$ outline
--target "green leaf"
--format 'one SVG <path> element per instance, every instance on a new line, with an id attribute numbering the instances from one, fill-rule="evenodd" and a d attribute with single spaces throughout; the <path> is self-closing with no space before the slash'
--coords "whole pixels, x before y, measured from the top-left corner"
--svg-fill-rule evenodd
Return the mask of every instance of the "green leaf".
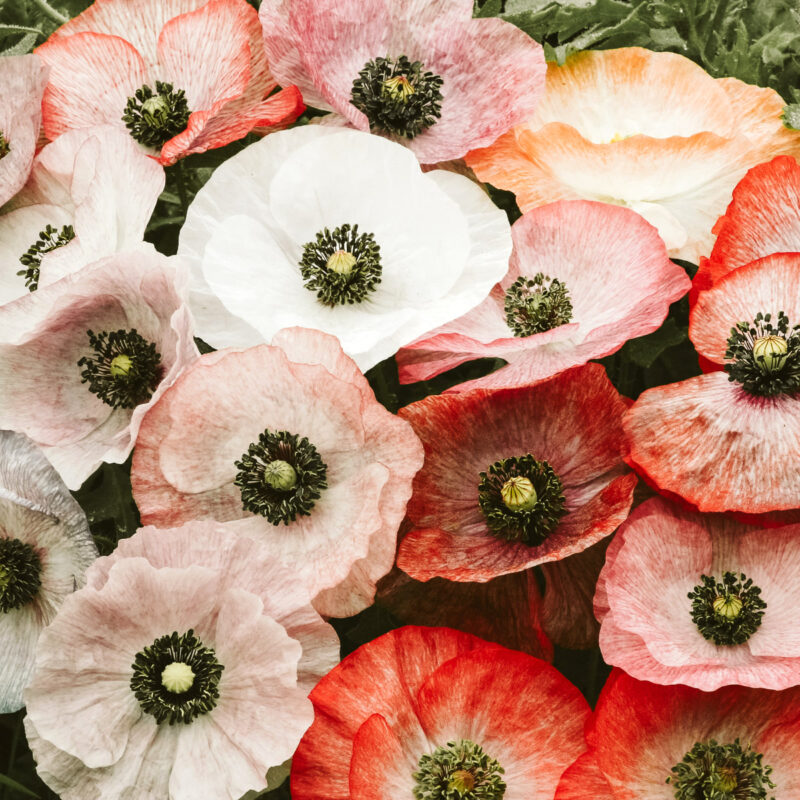
<path id="1" fill-rule="evenodd" d="M 478 18 L 496 17 L 500 15 L 503 9 L 503 4 L 502 0 L 486 0 L 486 1 L 475 15 Z"/>
<path id="2" fill-rule="evenodd" d="M 36 800 L 40 800 L 38 795 L 31 790 L 7 776 L 3 774 L 0 774 L 0 785 L 5 787 L 16 793 L 27 797 L 36 798 Z"/>
<path id="3" fill-rule="evenodd" d="M 660 328 L 652 333 L 629 341 L 625 346 L 626 354 L 633 363 L 641 367 L 650 367 L 666 349 L 682 343 L 688 336 L 686 330 L 679 328 L 675 320 L 670 317 Z"/>

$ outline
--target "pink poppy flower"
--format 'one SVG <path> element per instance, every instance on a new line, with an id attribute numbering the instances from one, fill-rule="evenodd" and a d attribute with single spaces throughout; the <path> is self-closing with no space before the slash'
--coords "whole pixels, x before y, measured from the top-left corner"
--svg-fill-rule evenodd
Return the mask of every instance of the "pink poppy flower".
<path id="1" fill-rule="evenodd" d="M 800 796 L 800 688 L 772 691 L 731 685 L 711 693 L 685 686 L 662 686 L 637 680 L 616 669 L 604 686 L 586 733 L 590 749 L 565 775 L 556 800 L 644 800 L 670 800 L 700 797 L 737 798 L 774 798 L 786 800 Z"/>
<path id="2" fill-rule="evenodd" d="M 58 29 L 36 52 L 52 68 L 43 101 L 43 127 L 50 140 L 71 129 L 111 123 L 128 130 L 134 139 L 166 166 L 187 155 L 219 147 L 244 136 L 254 128 L 283 126 L 294 121 L 304 108 L 299 91 L 293 85 L 271 95 L 277 85 L 268 69 L 257 13 L 245 0 L 97 0 L 85 11 Z"/>
<path id="3" fill-rule="evenodd" d="M 302 648 L 280 621 L 267 614 L 260 596 L 245 588 L 261 582 L 260 559 L 247 565 L 253 574 L 235 589 L 219 569 L 198 566 L 157 568 L 142 557 L 117 559 L 100 588 L 86 588 L 72 595 L 39 640 L 34 677 L 25 694 L 27 710 L 26 729 L 40 776 L 66 800 L 135 798 L 181 800 L 203 796 L 236 800 L 247 790 L 264 788 L 266 770 L 288 759 L 313 718 L 312 706 L 296 677 Z"/>
<path id="4" fill-rule="evenodd" d="M 779 252 L 800 252 L 800 165 L 791 156 L 779 156 L 768 162 L 758 165 L 749 170 L 733 190 L 733 198 L 726 211 L 717 221 L 713 229 L 717 237 L 710 255 L 700 259 L 700 265 L 693 282 L 693 294 L 711 287 L 727 273 L 756 259 Z"/>
<path id="5" fill-rule="evenodd" d="M 589 716 L 588 706 L 575 687 L 546 662 L 446 628 L 407 627 L 392 631 L 362 646 L 323 679 L 310 696 L 315 708 L 315 721 L 301 741 L 292 762 L 291 790 L 294 800 L 371 800 L 378 798 L 476 797 L 509 800 L 552 800 L 559 777 L 585 748 L 582 733 Z"/>
<path id="6" fill-rule="evenodd" d="M 719 515 L 704 515 L 683 511 L 658 497 L 639 506 L 622 526 L 610 548 L 600 580 L 603 585 L 597 605 L 601 621 L 600 644 L 605 661 L 620 667 L 636 678 L 662 684 L 682 683 L 709 692 L 729 683 L 778 690 L 800 684 L 800 644 L 794 610 L 800 601 L 800 525 L 766 529 L 745 525 Z"/>
<path id="7" fill-rule="evenodd" d="M 414 579 L 425 580 L 437 576 L 459 581 L 484 581 L 582 551 L 612 533 L 627 516 L 637 478 L 625 469 L 620 453 L 623 441 L 621 420 L 626 406 L 600 365 L 592 364 L 566 371 L 548 381 L 526 387 L 491 391 L 482 389 L 430 397 L 399 410 L 399 415 L 410 422 L 425 447 L 425 464 L 415 479 L 407 514 L 414 527 L 400 543 L 397 565 Z"/>
<path id="8" fill-rule="evenodd" d="M 37 447 L 24 434 L 0 430 L 0 652 L 0 714 L 14 712 L 23 706 L 23 691 L 33 672 L 36 645 L 41 632 L 54 618 L 65 597 L 84 584 L 84 574 L 98 554 L 84 513 L 52 466 Z"/>
<path id="9" fill-rule="evenodd" d="M 152 251 L 152 246 L 143 242 L 144 232 L 165 182 L 164 171 L 141 151 L 129 137 L 111 125 L 66 133 L 42 149 L 35 159 L 29 180 L 0 217 L 0 304 L 14 300 L 116 252 L 146 249 Z"/>
<path id="10" fill-rule="evenodd" d="M 712 289 L 700 293 L 690 318 L 689 334 L 701 357 L 717 371 L 643 392 L 625 417 L 626 460 L 660 491 L 682 498 L 700 511 L 732 511 L 755 514 L 800 508 L 800 277 L 800 254 L 775 254 L 739 268 L 720 279 Z"/>
<path id="11" fill-rule="evenodd" d="M 410 4 L 401 0 L 264 0 L 260 6 L 267 56 L 278 82 L 298 84 L 308 105 L 337 112 L 350 125 L 407 143 L 423 164 L 460 158 L 473 148 L 487 146 L 514 125 L 532 117 L 544 90 L 545 62 L 541 46 L 516 27 L 499 19 L 472 19 L 473 0 L 418 0 Z"/>
<path id="12" fill-rule="evenodd" d="M 181 371 L 198 355 L 192 336 L 192 325 L 186 302 L 188 276 L 180 262 L 153 252 L 123 253 L 102 260 L 0 308 L 0 385 L 15 387 L 0 395 L 0 426 L 25 432 L 41 447 L 71 489 L 77 488 L 104 461 L 122 463 L 132 450 L 143 415 Z"/>
<path id="13" fill-rule="evenodd" d="M 596 202 L 578 200 L 555 203 L 530 210 L 512 225 L 514 248 L 508 273 L 483 302 L 463 316 L 436 329 L 400 350 L 397 357 L 401 384 L 428 379 L 469 360 L 482 357 L 504 358 L 509 364 L 488 376 L 456 386 L 454 390 L 524 385 L 617 351 L 627 340 L 656 330 L 663 323 L 670 305 L 688 291 L 691 282 L 684 271 L 668 259 L 666 249 L 656 229 L 631 210 Z"/>
<path id="14" fill-rule="evenodd" d="M 41 100 L 47 80 L 48 69 L 37 56 L 30 55 L 0 57 L 0 92 L 2 99 L 0 106 L 0 207 L 12 198 L 23 186 L 31 169 L 42 119 Z"/>
<path id="15" fill-rule="evenodd" d="M 176 526 L 193 519 L 215 519 L 238 531 L 268 542 L 274 554 L 293 569 L 297 580 L 305 586 L 319 611 L 328 616 L 348 616 L 372 604 L 376 581 L 392 568 L 397 533 L 411 490 L 411 479 L 423 462 L 422 448 L 410 426 L 380 406 L 354 362 L 344 354 L 336 338 L 310 329 L 287 329 L 274 336 L 273 343 L 242 350 L 223 350 L 203 356 L 189 368 L 145 417 L 134 454 L 131 477 L 134 496 L 144 523 L 164 527 Z"/>

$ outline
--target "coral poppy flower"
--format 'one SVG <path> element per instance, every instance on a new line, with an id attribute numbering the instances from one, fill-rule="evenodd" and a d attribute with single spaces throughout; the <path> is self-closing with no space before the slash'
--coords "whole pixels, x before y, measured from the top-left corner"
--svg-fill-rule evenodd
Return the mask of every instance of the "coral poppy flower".
<path id="1" fill-rule="evenodd" d="M 295 800 L 372 800 L 376 798 L 480 798 L 486 800 L 552 800 L 558 780 L 566 767 L 584 750 L 583 729 L 589 717 L 588 706 L 575 687 L 546 662 L 446 628 L 407 627 L 392 631 L 360 647 L 320 682 L 310 696 L 315 708 L 315 721 L 301 741 L 292 762 L 291 791 Z"/>
<path id="2" fill-rule="evenodd" d="M 541 46 L 516 27 L 499 19 L 472 19 L 473 0 L 419 0 L 411 4 L 402 0 L 264 0 L 260 7 L 267 54 L 272 70 L 280 82 L 298 84 L 308 104 L 337 112 L 352 126 L 406 143 L 424 164 L 460 158 L 473 148 L 487 146 L 510 127 L 532 117 L 544 89 L 545 62 Z"/>
<path id="3" fill-rule="evenodd" d="M 709 692 L 685 686 L 664 686 L 638 681 L 616 669 L 604 686 L 586 735 L 591 749 L 567 772 L 556 800 L 591 797 L 600 800 L 682 800 L 692 798 L 719 798 L 723 800 L 763 800 L 767 798 L 786 800 L 800 796 L 800 688 L 773 691 L 732 686 Z M 586 781 L 583 795 L 575 784 L 581 777 Z M 610 786 L 610 792 L 604 790 L 601 778 Z M 570 794 L 565 793 L 568 780 L 572 785 Z"/>
<path id="4" fill-rule="evenodd" d="M 0 207 L 12 198 L 23 186 L 31 169 L 42 119 L 41 101 L 47 80 L 48 69 L 36 55 L 8 56 L 0 58 L 0 90 L 3 100 L 0 110 Z"/>
<path id="5" fill-rule="evenodd" d="M 479 303 L 506 272 L 512 244 L 508 220 L 474 181 L 441 169 L 423 173 L 413 154 L 398 144 L 357 131 L 321 126 L 307 126 L 277 133 L 245 149 L 218 168 L 193 201 L 181 232 L 179 252 L 193 264 L 192 309 L 198 323 L 198 335 L 214 346 L 248 346 L 269 340 L 279 329 L 296 325 L 323 330 L 338 337 L 345 351 L 365 371 L 434 326 L 454 319 Z"/>
<path id="6" fill-rule="evenodd" d="M 131 452 L 143 415 L 164 390 L 198 354 L 192 335 L 191 319 L 185 302 L 187 276 L 180 263 L 154 252 L 115 254 L 0 308 L 0 385 L 15 388 L 0 394 L 0 426 L 25 432 L 41 447 L 71 489 L 76 489 L 103 461 L 122 463 Z"/>
<path id="7" fill-rule="evenodd" d="M 733 189 L 733 198 L 725 213 L 716 223 L 713 230 L 717 237 L 709 258 L 701 258 L 699 268 L 693 282 L 693 293 L 710 288 L 727 273 L 756 259 L 779 252 L 800 252 L 800 166 L 793 157 L 780 156 L 767 163 L 754 166 Z"/>
<path id="8" fill-rule="evenodd" d="M 245 0 L 97 0 L 85 11 L 61 27 L 35 52 L 52 68 L 43 101 L 43 128 L 50 140 L 69 130 L 106 123 L 119 126 L 166 166 L 187 155 L 219 147 L 244 136 L 255 127 L 283 126 L 295 120 L 304 108 L 299 91 L 293 86 L 271 95 L 277 84 L 268 70 L 257 13 Z"/>
<path id="9" fill-rule="evenodd" d="M 134 497 L 144 523 L 168 528 L 195 519 L 211 519 L 229 524 L 235 530 L 268 542 L 274 554 L 292 569 L 322 614 L 346 617 L 371 605 L 376 581 L 390 570 L 394 557 L 397 533 L 411 489 L 411 479 L 423 462 L 422 448 L 411 427 L 381 406 L 353 361 L 344 355 L 337 340 L 318 331 L 291 328 L 275 336 L 272 346 L 262 345 L 242 351 L 224 350 L 203 356 L 185 372 L 144 419 L 134 454 L 131 477 Z"/>
<path id="10" fill-rule="evenodd" d="M 643 392 L 624 419 L 627 444 L 626 460 L 659 490 L 681 497 L 701 511 L 734 511 L 753 514 L 800 508 L 800 279 L 800 254 L 778 254 L 755 261 L 726 275 L 710 290 L 700 293 L 690 318 L 689 334 L 702 358 L 715 367 L 725 369 Z"/>
<path id="11" fill-rule="evenodd" d="M 46 147 L 36 157 L 30 177 L 25 186 L 6 207 L 7 212 L 0 217 L 0 304 L 13 300 L 116 252 L 152 248 L 142 242 L 146 226 L 164 185 L 164 170 L 141 152 L 129 137 L 111 125 L 68 132 Z"/>
<path id="12" fill-rule="evenodd" d="M 514 192 L 522 211 L 558 200 L 581 197 L 629 206 L 659 229 L 671 256 L 695 262 L 713 246 L 712 226 L 730 201 L 732 189 L 749 168 L 777 155 L 800 153 L 800 135 L 783 127 L 781 117 L 784 102 L 774 90 L 750 86 L 734 78 L 714 79 L 685 56 L 636 48 L 580 52 L 569 57 L 564 65 L 548 64 L 546 94 L 532 119 L 508 132 L 490 147 L 470 153 L 466 159 L 480 179 Z"/>
<path id="13" fill-rule="evenodd" d="M 613 532 L 629 513 L 636 477 L 625 470 L 620 453 L 623 440 L 621 420 L 626 406 L 599 364 L 591 364 L 569 370 L 548 381 L 527 387 L 492 391 L 482 390 L 428 397 L 399 411 L 400 416 L 410 421 L 425 447 L 425 463 L 415 480 L 407 515 L 415 527 L 401 541 L 397 562 L 400 568 L 419 581 L 437 576 L 460 581 L 483 581 L 580 552 Z"/>
<path id="14" fill-rule="evenodd" d="M 23 706 L 23 690 L 31 678 L 37 641 L 41 632 L 53 619 L 66 596 L 84 584 L 84 574 L 98 554 L 84 513 L 75 501 L 60 477 L 38 448 L 23 434 L 0 430 L 0 649 L 4 655 L 0 662 L 0 714 L 16 711 Z"/>
<path id="15" fill-rule="evenodd" d="M 554 800 L 616 800 L 608 783 L 598 765 L 593 753 L 587 752 L 582 755 L 566 770 L 561 779 Z"/>
<path id="16" fill-rule="evenodd" d="M 522 385 L 550 377 L 565 369 L 615 352 L 629 339 L 652 332 L 664 321 L 670 304 L 685 294 L 691 284 L 684 270 L 670 261 L 657 231 L 633 211 L 606 204 L 580 200 L 555 203 L 528 211 L 511 227 L 514 246 L 509 272 L 482 303 L 463 316 L 417 339 L 397 354 L 401 383 L 425 380 L 471 359 L 486 357 L 504 358 L 509 364 L 485 377 L 456 386 L 454 390 Z"/>
<path id="17" fill-rule="evenodd" d="M 680 683 L 711 691 L 729 683 L 777 690 L 800 684 L 800 645 L 794 611 L 800 601 L 800 526 L 795 525 L 768 530 L 734 521 L 720 515 L 704 515 L 683 511 L 658 497 L 639 506 L 621 527 L 605 560 L 597 606 L 601 621 L 600 644 L 605 661 L 620 667 L 636 678 L 664 684 Z"/>
<path id="18" fill-rule="evenodd" d="M 260 584 L 260 558 L 246 565 L 254 572 L 235 589 L 219 569 L 198 566 L 157 568 L 143 558 L 121 558 L 112 565 L 101 588 L 84 588 L 70 597 L 40 639 L 34 676 L 26 691 L 26 730 L 40 776 L 66 800 L 115 800 L 120 797 L 186 799 L 199 797 L 238 798 L 247 790 L 264 788 L 266 770 L 289 758 L 314 715 L 305 690 L 296 683 L 302 648 L 280 621 L 266 613 L 260 596 L 246 587 Z"/>
<path id="19" fill-rule="evenodd" d="M 303 651 L 298 664 L 297 684 L 308 692 L 339 662 L 339 639 L 332 627 L 325 622 L 311 606 L 311 599 L 294 574 L 283 568 L 264 542 L 239 535 L 224 525 L 210 521 L 194 521 L 173 529 L 142 528 L 132 537 L 120 540 L 113 553 L 96 561 L 87 576 L 87 586 L 100 590 L 105 584 L 113 565 L 122 559 L 142 557 L 158 569 L 169 567 L 184 569 L 194 565 L 219 571 L 222 587 L 244 589 L 260 598 L 266 615 L 280 623 L 290 637 L 301 643 Z"/>

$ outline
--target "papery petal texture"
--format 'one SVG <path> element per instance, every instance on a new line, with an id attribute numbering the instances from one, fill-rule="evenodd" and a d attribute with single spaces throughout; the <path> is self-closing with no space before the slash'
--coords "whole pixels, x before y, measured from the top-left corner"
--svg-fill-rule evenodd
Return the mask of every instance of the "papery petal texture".
<path id="1" fill-rule="evenodd" d="M 658 228 L 671 256 L 697 263 L 713 246 L 712 226 L 728 205 L 734 185 L 752 166 L 781 154 L 796 155 L 800 138 L 781 124 L 782 98 L 772 90 L 749 86 L 732 78 L 715 80 L 684 56 L 632 47 L 572 54 L 562 66 L 552 63 L 548 66 L 546 98 L 532 119 L 508 132 L 489 147 L 469 153 L 466 160 L 481 179 L 514 192 L 522 212 L 557 200 L 581 197 L 630 207 Z"/>

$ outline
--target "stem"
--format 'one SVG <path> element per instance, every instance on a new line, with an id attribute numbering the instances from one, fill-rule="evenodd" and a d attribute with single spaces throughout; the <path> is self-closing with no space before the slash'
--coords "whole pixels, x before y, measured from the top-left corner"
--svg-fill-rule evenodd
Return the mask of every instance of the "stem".
<path id="1" fill-rule="evenodd" d="M 182 159 L 176 162 L 175 166 L 176 177 L 181 206 L 183 213 L 184 219 L 188 211 L 188 197 L 186 188 L 184 170 L 183 161 Z"/>
<path id="2" fill-rule="evenodd" d="M 50 6 L 47 0 L 32 0 L 34 4 L 45 14 L 60 25 L 62 25 L 70 20 L 69 18 Z"/>

